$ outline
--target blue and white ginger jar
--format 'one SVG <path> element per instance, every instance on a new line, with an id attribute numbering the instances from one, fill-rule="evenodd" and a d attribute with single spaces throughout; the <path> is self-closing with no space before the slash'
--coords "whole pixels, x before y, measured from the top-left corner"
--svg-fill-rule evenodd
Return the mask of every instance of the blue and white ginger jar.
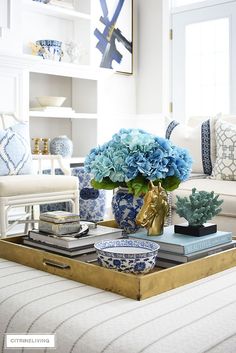
<path id="1" fill-rule="evenodd" d="M 119 188 L 113 196 L 112 201 L 112 209 L 114 217 L 119 227 L 127 233 L 131 233 L 136 231 L 140 227 L 136 223 L 136 217 L 141 208 L 143 204 L 143 197 L 135 197 L 132 193 L 128 193 L 128 189 L 124 188 Z"/>
<path id="2" fill-rule="evenodd" d="M 50 146 L 50 153 L 54 155 L 60 155 L 63 157 L 71 157 L 73 152 L 73 144 L 72 142 L 67 136 L 63 135 L 61 136 L 56 137 L 51 141 Z"/>

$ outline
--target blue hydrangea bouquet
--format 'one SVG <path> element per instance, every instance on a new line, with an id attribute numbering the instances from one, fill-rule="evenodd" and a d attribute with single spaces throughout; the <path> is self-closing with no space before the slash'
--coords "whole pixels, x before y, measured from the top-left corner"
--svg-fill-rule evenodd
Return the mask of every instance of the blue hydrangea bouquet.
<path id="1" fill-rule="evenodd" d="M 132 195 L 139 196 L 145 194 L 148 190 L 148 185 L 151 180 L 156 186 L 160 181 L 163 188 L 167 191 L 171 191 L 177 188 L 181 181 L 187 180 L 191 170 L 192 160 L 187 150 L 173 145 L 169 140 L 151 134 L 139 129 L 121 129 L 118 133 L 114 134 L 111 140 L 98 147 L 92 149 L 86 158 L 84 163 L 86 171 L 92 174 L 93 178 L 91 182 L 92 186 L 96 189 L 105 189 L 110 190 L 119 187 L 127 187 Z"/>

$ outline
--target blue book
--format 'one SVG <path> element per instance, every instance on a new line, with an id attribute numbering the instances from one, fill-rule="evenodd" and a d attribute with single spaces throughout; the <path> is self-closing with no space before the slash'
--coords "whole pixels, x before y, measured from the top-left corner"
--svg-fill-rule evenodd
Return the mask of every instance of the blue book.
<path id="1" fill-rule="evenodd" d="M 134 238 L 153 241 L 159 243 L 161 251 L 167 251 L 175 253 L 187 255 L 192 253 L 213 247 L 222 244 L 228 243 L 232 241 L 232 233 L 228 232 L 218 231 L 215 233 L 199 237 L 192 236 L 174 233 L 174 226 L 170 226 L 165 228 L 163 235 L 159 236 L 148 236 L 146 230 L 142 228 L 135 233 L 128 234 L 129 237 Z"/>

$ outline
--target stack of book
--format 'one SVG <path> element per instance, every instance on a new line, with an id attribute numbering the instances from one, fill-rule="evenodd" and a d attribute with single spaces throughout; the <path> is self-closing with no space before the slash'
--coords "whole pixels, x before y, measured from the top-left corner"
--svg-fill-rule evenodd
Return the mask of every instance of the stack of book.
<path id="1" fill-rule="evenodd" d="M 60 211 L 50 212 L 40 215 L 39 230 L 35 229 L 29 231 L 28 235 L 23 240 L 23 244 L 32 247 L 71 257 L 79 256 L 80 255 L 95 252 L 94 244 L 99 241 L 107 239 L 117 239 L 122 237 L 122 229 L 114 228 L 95 224 L 91 222 L 79 222 L 78 215 Z"/>
<path id="2" fill-rule="evenodd" d="M 170 226 L 165 228 L 164 234 L 160 236 L 147 236 L 146 230 L 142 229 L 135 233 L 129 235 L 128 237 L 148 240 L 156 242 L 160 245 L 160 249 L 158 253 L 156 265 L 163 268 L 173 267 L 173 266 L 191 261 L 223 251 L 232 248 L 236 246 L 236 241 L 232 240 L 232 233 L 228 232 L 218 231 L 215 233 L 204 236 L 198 237 L 174 233 L 174 227 Z"/>

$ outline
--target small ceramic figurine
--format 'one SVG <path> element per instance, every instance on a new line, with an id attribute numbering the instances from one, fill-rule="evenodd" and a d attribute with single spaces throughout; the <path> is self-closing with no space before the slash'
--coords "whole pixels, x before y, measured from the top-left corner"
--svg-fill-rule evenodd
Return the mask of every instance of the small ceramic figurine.
<path id="1" fill-rule="evenodd" d="M 74 63 L 78 63 L 79 61 L 80 55 L 81 57 L 79 45 L 75 42 L 71 41 L 66 43 L 65 42 L 66 52 L 69 57 L 71 62 Z"/>
<path id="2" fill-rule="evenodd" d="M 136 218 L 136 222 L 141 226 L 145 227 L 148 231 L 148 235 L 152 235 L 154 236 L 161 235 L 163 232 L 164 224 L 165 220 L 168 215 L 169 211 L 168 197 L 166 192 L 164 188 L 163 189 L 160 182 L 158 186 L 155 186 L 150 180 L 150 190 L 146 194 L 144 198 L 144 203 L 141 209 Z"/>

